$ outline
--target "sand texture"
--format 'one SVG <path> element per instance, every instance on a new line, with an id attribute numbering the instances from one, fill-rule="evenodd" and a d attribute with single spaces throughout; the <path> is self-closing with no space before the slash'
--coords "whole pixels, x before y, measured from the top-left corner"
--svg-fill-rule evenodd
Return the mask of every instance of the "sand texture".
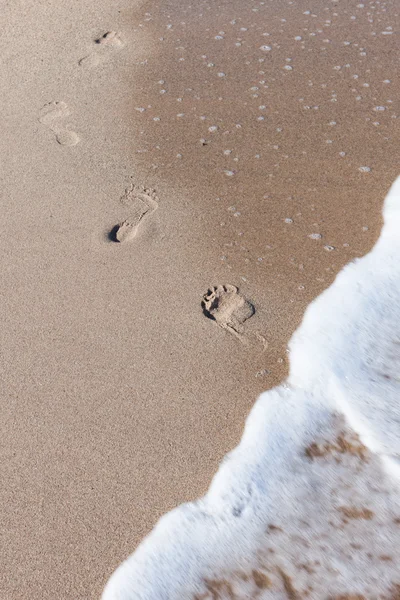
<path id="1" fill-rule="evenodd" d="M 308 304 L 331 283 L 344 264 L 368 251 L 380 235 L 382 199 L 399 171 L 399 84 L 397 76 L 399 10 L 395 0 L 369 3 L 320 0 L 249 2 L 170 2 L 17 0 L 3 5 L 0 50 L 2 130 L 0 140 L 1 188 L 1 375 L 0 488 L 1 544 L 0 600 L 89 600 L 98 598 L 111 573 L 135 548 L 165 512 L 204 493 L 223 456 L 239 442 L 246 417 L 259 393 L 281 382 L 288 371 L 287 345 Z M 282 589 L 294 599 L 289 580 L 281 576 Z M 267 575 L 256 574 L 256 587 L 268 586 Z"/>

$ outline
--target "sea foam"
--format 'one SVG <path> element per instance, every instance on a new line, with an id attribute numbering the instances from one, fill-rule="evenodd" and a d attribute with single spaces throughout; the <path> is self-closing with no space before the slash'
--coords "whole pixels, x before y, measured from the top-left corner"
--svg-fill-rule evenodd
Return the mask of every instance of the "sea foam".
<path id="1" fill-rule="evenodd" d="M 398 177 L 384 203 L 384 225 L 378 242 L 370 253 L 346 266 L 329 288 L 308 307 L 302 323 L 290 342 L 290 375 L 284 384 L 261 395 L 250 412 L 240 444 L 225 457 L 205 496 L 197 501 L 180 506 L 163 517 L 137 550 L 114 572 L 103 593 L 102 600 L 202 600 L 260 598 L 339 598 L 346 594 L 362 594 L 367 598 L 393 591 L 400 546 L 400 506 L 398 497 L 400 438 L 400 181 Z"/>

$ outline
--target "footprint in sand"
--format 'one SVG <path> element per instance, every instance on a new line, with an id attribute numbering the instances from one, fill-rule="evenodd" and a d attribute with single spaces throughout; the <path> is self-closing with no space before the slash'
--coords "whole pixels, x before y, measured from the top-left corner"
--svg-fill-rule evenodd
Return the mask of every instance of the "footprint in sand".
<path id="1" fill-rule="evenodd" d="M 94 40 L 94 44 L 98 47 L 98 52 L 93 52 L 82 58 L 78 61 L 79 66 L 88 67 L 93 67 L 97 65 L 101 62 L 103 55 L 110 49 L 118 49 L 123 47 L 124 43 L 118 33 L 114 31 L 108 31 L 102 35 L 98 38 Z"/>
<path id="2" fill-rule="evenodd" d="M 204 314 L 209 318 L 216 321 L 217 325 L 231 333 L 243 341 L 245 340 L 243 323 L 254 315 L 255 311 L 254 307 L 244 296 L 240 294 L 237 287 L 228 284 L 226 285 L 220 285 L 210 288 L 203 298 L 202 305 Z"/>
<path id="3" fill-rule="evenodd" d="M 122 243 L 131 240 L 136 236 L 140 224 L 158 208 L 158 199 L 154 190 L 132 185 L 125 192 L 121 198 L 121 202 L 130 209 L 130 213 L 129 217 L 119 224 L 115 226 L 109 234 L 109 238 L 114 241 Z"/>
<path id="4" fill-rule="evenodd" d="M 64 125 L 62 123 L 70 114 L 70 110 L 65 102 L 54 101 L 44 105 L 40 112 L 39 119 L 38 119 L 40 123 L 46 126 L 55 134 L 56 140 L 60 145 L 73 146 L 77 144 L 80 140 L 79 136 L 75 132 L 70 130 Z"/>

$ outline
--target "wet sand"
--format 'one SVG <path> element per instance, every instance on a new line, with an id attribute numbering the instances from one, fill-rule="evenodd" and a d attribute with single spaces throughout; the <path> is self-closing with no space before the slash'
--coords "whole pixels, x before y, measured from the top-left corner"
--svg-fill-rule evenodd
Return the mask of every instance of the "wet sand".
<path id="1" fill-rule="evenodd" d="M 130 553 L 164 512 L 205 492 L 222 456 L 238 443 L 246 416 L 259 393 L 281 381 L 287 372 L 286 345 L 310 301 L 328 286 L 344 264 L 369 250 L 380 232 L 382 199 L 398 172 L 398 82 L 395 77 L 397 8 L 394 2 L 366 4 L 319 2 L 139 4 L 103 1 L 98 5 L 74 2 L 65 8 L 55 2 L 14 4 L 3 9 L 8 24 L 1 41 L 3 131 L 0 147 L 2 170 L 2 284 L 1 338 L 3 409 L 1 440 L 2 488 L 0 494 L 3 557 L 0 596 L 9 599 L 97 598 L 114 567 Z M 210 286 L 234 285 L 256 312 L 240 325 L 240 338 L 203 314 L 202 300 Z M 116 226 L 127 221 L 138 229 L 122 243 L 112 241 Z"/>

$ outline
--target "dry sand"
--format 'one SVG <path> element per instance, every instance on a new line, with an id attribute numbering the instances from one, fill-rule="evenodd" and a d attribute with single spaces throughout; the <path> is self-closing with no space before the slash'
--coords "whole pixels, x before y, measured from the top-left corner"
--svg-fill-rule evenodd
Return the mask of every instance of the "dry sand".
<path id="1" fill-rule="evenodd" d="M 381 201 L 398 172 L 398 82 L 396 78 L 396 28 L 399 22 L 395 0 L 371 3 L 310 1 L 164 3 L 96 2 L 15 1 L 2 7 L 1 66 L 2 134 L 0 144 L 2 214 L 1 257 L 2 263 L 1 360 L 2 364 L 1 477 L 0 505 L 2 546 L 1 600 L 97 599 L 111 571 L 126 557 L 165 511 L 204 492 L 222 456 L 238 442 L 246 415 L 258 394 L 280 381 L 287 372 L 286 344 L 311 299 L 328 286 L 345 262 L 368 251 L 379 234 Z M 240 336 L 204 316 L 201 302 L 209 287 L 230 284 L 255 308 L 255 314 L 240 324 Z"/>

